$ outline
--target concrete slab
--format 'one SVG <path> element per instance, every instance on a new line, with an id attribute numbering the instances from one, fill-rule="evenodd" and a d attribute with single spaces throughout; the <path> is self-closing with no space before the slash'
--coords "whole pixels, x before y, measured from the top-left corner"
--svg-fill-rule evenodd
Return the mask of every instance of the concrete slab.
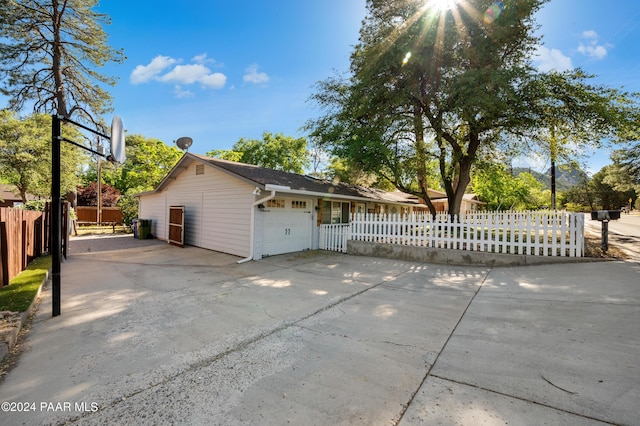
<path id="1" fill-rule="evenodd" d="M 137 393 L 123 403 L 113 404 L 90 419 L 99 422 L 115 417 L 125 424 L 143 416 L 154 416 L 145 407 L 154 410 L 168 399 L 172 421 L 185 424 L 373 424 L 397 421 L 411 395 L 419 386 L 425 372 L 433 362 L 472 296 L 461 293 L 428 291 L 428 297 L 416 297 L 417 290 L 395 289 L 393 284 L 385 283 L 290 325 L 225 357 L 184 373 Z M 226 391 L 212 393 L 213 389 Z M 197 380 L 206 377 L 213 380 Z"/>
<path id="2" fill-rule="evenodd" d="M 493 297 L 583 302 L 636 304 L 640 303 L 640 263 L 613 261 L 608 262 L 588 263 L 576 265 L 544 265 L 527 267 L 495 268 L 483 286 L 482 297 Z"/>
<path id="3" fill-rule="evenodd" d="M 531 425 L 536 424 L 577 426 L 592 425 L 604 425 L 601 422 L 540 405 L 520 399 L 479 388 L 433 377 L 429 377 L 399 424 L 400 426 L 419 425 L 444 425 L 504 425 L 508 424 L 521 425 Z"/>
<path id="4" fill-rule="evenodd" d="M 600 273 L 604 272 L 611 281 L 605 286 L 598 286 L 591 277 L 597 272 L 582 264 L 579 272 L 556 266 L 497 270 L 491 274 L 466 313 L 431 372 L 436 377 L 533 402 L 590 418 L 617 424 L 634 424 L 640 417 L 640 406 L 632 401 L 640 401 L 640 306 L 637 301 L 639 282 L 630 280 L 637 272 L 637 265 L 619 262 L 600 264 Z"/>

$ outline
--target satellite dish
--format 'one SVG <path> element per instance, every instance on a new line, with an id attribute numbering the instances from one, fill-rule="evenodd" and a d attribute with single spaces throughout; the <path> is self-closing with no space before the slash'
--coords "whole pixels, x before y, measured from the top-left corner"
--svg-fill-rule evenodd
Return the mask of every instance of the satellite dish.
<path id="1" fill-rule="evenodd" d="M 116 115 L 113 118 L 111 126 L 111 130 L 110 147 L 111 155 L 112 159 L 119 163 L 124 163 L 126 159 L 125 148 L 125 135 L 123 126 L 122 121 L 120 117 Z"/>
<path id="2" fill-rule="evenodd" d="M 192 138 L 188 137 L 181 137 L 175 141 L 176 145 L 181 149 L 186 152 L 192 144 L 193 142 Z"/>

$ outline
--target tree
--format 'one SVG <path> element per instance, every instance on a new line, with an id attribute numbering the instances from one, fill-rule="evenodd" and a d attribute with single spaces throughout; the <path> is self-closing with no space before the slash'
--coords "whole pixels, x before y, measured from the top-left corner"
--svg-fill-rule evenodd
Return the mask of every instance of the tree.
<path id="1" fill-rule="evenodd" d="M 51 116 L 44 114 L 33 114 L 20 120 L 15 112 L 7 110 L 0 110 L 0 177 L 7 183 L 15 185 L 20 193 L 23 202 L 26 202 L 26 193 L 44 197 L 50 196 L 51 185 L 50 181 L 51 173 Z M 73 192 L 79 182 L 77 175 L 79 167 L 86 157 L 77 147 L 64 143 L 61 147 L 61 193 Z M 79 134 L 74 128 L 64 128 L 65 136 L 71 138 L 77 138 Z"/>
<path id="2" fill-rule="evenodd" d="M 124 194 L 134 189 L 139 192 L 154 189 L 169 172 L 182 156 L 183 152 L 175 146 L 169 146 L 160 140 L 153 138 L 146 138 L 140 135 L 133 135 L 126 138 L 127 159 L 122 166 L 111 166 L 117 171 L 109 181 L 109 174 L 105 172 L 105 181 L 119 190 Z"/>
<path id="3" fill-rule="evenodd" d="M 480 201 L 487 202 L 487 210 L 501 210 L 516 209 L 520 210 L 533 209 L 538 209 L 541 205 L 541 201 L 544 185 L 536 180 L 531 174 L 524 172 L 515 177 L 510 174 L 502 164 L 487 164 L 475 171 L 472 181 L 473 192 L 477 195 Z"/>
<path id="4" fill-rule="evenodd" d="M 137 216 L 138 200 L 135 194 L 154 189 L 176 164 L 183 154 L 181 150 L 174 146 L 168 146 L 160 140 L 153 138 L 147 138 L 141 135 L 126 136 L 126 162 L 121 165 L 116 165 L 106 162 L 102 162 L 102 179 L 105 184 L 111 185 L 121 193 L 116 205 L 121 208 L 125 222 L 129 223 Z M 92 166 L 85 173 L 83 179 L 86 185 L 97 180 L 97 170 Z"/>
<path id="5" fill-rule="evenodd" d="M 532 68 L 530 58 L 539 41 L 533 34 L 536 26 L 532 16 L 547 0 L 523 0 L 509 3 L 494 22 L 485 22 L 480 18 L 493 1 L 479 0 L 455 3 L 451 10 L 435 12 L 421 0 L 367 0 L 368 14 L 360 30 L 360 41 L 351 56 L 351 74 L 349 78 L 333 77 L 319 83 L 312 99 L 323 108 L 323 116 L 307 123 L 306 127 L 314 138 L 331 147 L 334 154 L 360 163 L 365 171 L 374 171 L 394 183 L 397 188 L 421 197 L 435 214 L 426 189 L 442 184 L 447 195 L 450 215 L 457 214 L 477 160 L 499 150 L 510 153 L 530 149 L 532 138 L 541 128 L 547 129 L 553 115 L 559 123 L 586 121 L 577 135 L 585 136 L 586 130 L 611 117 L 618 119 L 605 127 L 607 133 L 636 107 L 623 94 L 583 84 L 584 74 L 555 74 L 550 78 Z M 435 183 L 427 176 L 427 165 L 433 160 L 437 161 L 441 182 Z M 580 102 L 571 103 L 567 97 L 574 93 L 581 94 Z M 557 109 L 544 108 L 549 100 L 557 101 Z M 623 111 L 621 105 L 630 107 Z"/>
<path id="6" fill-rule="evenodd" d="M 304 168 L 310 165 L 309 153 L 307 149 L 307 142 L 305 138 L 295 138 L 281 134 L 273 134 L 264 131 L 262 140 L 249 139 L 249 140 L 242 138 L 234 144 L 231 150 L 213 150 L 206 153 L 212 157 L 256 165 L 267 168 L 301 174 L 304 173 Z"/>
<path id="7" fill-rule="evenodd" d="M 125 59 L 122 51 L 107 46 L 107 36 L 102 27 L 110 23 L 109 17 L 94 10 L 98 0 L 3 0 L 0 21 L 0 77 L 3 83 L 2 94 L 9 97 L 10 108 L 19 111 L 27 104 L 33 103 L 34 111 L 59 114 L 68 117 L 76 115 L 82 119 L 96 124 L 100 123 L 99 115 L 111 110 L 111 97 L 102 87 L 115 85 L 115 79 L 101 74 L 96 70 L 109 62 L 121 62 Z"/>
<path id="8" fill-rule="evenodd" d="M 98 206 L 98 186 L 97 182 L 91 182 L 89 185 L 77 187 L 77 201 L 79 206 Z M 121 195 L 119 191 L 109 184 L 100 184 L 101 202 L 101 206 L 106 207 L 111 207 L 116 206 Z"/>
<path id="9" fill-rule="evenodd" d="M 608 183 L 618 190 L 624 190 L 635 189 L 637 193 L 640 193 L 640 141 L 636 140 L 629 143 L 626 149 L 617 150 L 612 154 L 613 166 L 608 172 L 606 179 Z"/>
<path id="10" fill-rule="evenodd" d="M 551 205 L 555 210 L 555 183 L 556 161 L 560 159 L 567 163 L 573 163 L 581 156 L 585 146 L 600 147 L 603 141 L 608 138 L 624 139 L 619 136 L 638 126 L 638 105 L 633 99 L 634 95 L 604 86 L 595 86 L 589 83 L 589 79 L 595 77 L 578 69 L 561 73 L 553 72 L 539 75 L 537 83 L 539 98 L 535 105 L 538 124 L 528 135 L 534 146 L 530 148 L 545 156 L 549 156 L 551 163 Z"/>
<path id="11" fill-rule="evenodd" d="M 594 175 L 589 183 L 590 190 L 594 195 L 596 201 L 595 205 L 604 209 L 617 209 L 628 204 L 629 198 L 635 198 L 636 194 L 633 188 L 629 188 L 625 190 L 616 190 L 612 184 L 608 183 L 607 176 L 616 173 L 612 170 L 615 166 L 609 165 L 604 167 Z"/>

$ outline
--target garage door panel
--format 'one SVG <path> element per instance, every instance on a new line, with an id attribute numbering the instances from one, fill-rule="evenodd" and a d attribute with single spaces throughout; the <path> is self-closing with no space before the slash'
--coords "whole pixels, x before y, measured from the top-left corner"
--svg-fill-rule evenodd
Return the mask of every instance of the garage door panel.
<path id="1" fill-rule="evenodd" d="M 273 208 L 263 212 L 264 216 L 263 227 L 263 255 L 267 256 L 311 249 L 311 230 L 312 218 L 311 212 L 305 209 L 294 209 L 290 208 L 278 209 Z M 288 202 L 286 206 L 291 206 Z"/>

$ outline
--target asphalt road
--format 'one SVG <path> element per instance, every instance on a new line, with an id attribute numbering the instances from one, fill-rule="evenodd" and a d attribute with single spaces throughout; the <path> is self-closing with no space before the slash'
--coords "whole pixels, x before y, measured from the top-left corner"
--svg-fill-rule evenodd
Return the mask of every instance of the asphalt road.
<path id="1" fill-rule="evenodd" d="M 621 214 L 620 220 L 613 220 L 609 222 L 608 229 L 608 241 L 610 246 L 615 246 L 619 248 L 629 255 L 633 260 L 640 261 L 640 214 L 636 212 L 629 214 Z M 586 215 L 585 225 L 586 230 L 601 235 L 602 224 L 598 221 L 591 220 L 590 215 Z"/>

